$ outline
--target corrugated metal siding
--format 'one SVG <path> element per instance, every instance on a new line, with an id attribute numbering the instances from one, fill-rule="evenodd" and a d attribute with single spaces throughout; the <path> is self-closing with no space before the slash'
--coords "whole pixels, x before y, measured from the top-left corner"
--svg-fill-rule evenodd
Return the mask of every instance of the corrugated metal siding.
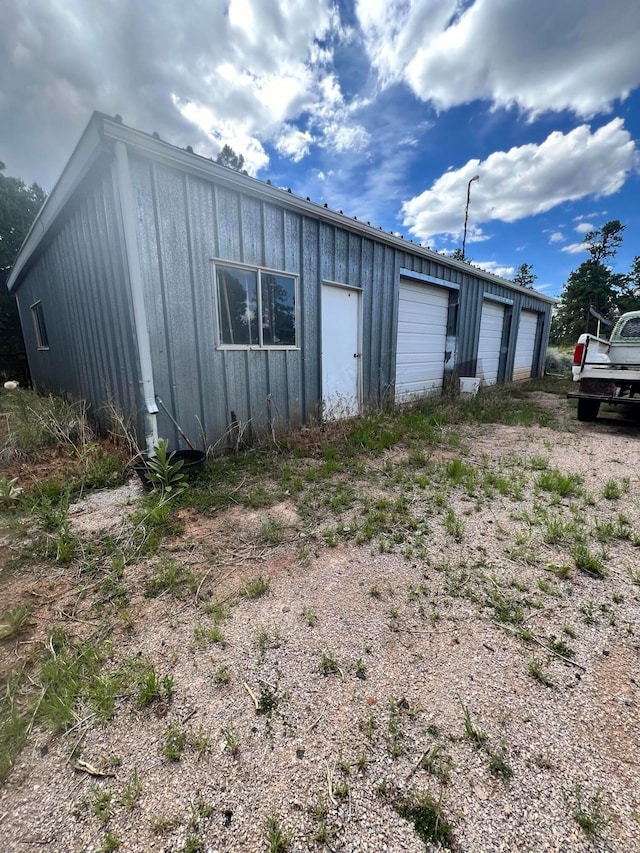
<path id="1" fill-rule="evenodd" d="M 107 168 L 96 174 L 91 184 L 86 184 L 78 191 L 73 209 L 68 211 L 53 238 L 29 271 L 17 294 L 33 380 L 38 389 L 64 393 L 89 401 L 94 414 L 99 418 L 105 401 L 110 397 L 116 401 L 126 416 L 137 416 L 138 407 L 138 378 L 135 337 L 132 326 L 117 203 L 111 171 Z M 30 307 L 37 299 L 42 301 L 50 350 L 37 351 Z"/>
<path id="2" fill-rule="evenodd" d="M 268 428 L 270 420 L 283 429 L 317 416 L 321 393 L 320 328 L 322 280 L 341 283 L 362 289 L 363 354 L 362 369 L 364 401 L 377 402 L 394 387 L 399 268 L 410 261 L 422 271 L 444 277 L 446 267 L 406 254 L 350 231 L 216 185 L 168 167 L 132 157 L 131 165 L 138 210 L 140 247 L 152 345 L 156 390 L 193 441 L 215 443 L 230 429 L 233 419 L 250 424 L 258 433 Z M 299 350 L 218 350 L 211 258 L 281 270 L 299 276 Z M 159 414 L 159 432 L 178 444 L 181 438 L 166 416 Z"/>
<path id="3" fill-rule="evenodd" d="M 483 298 L 488 293 L 513 303 L 511 315 L 511 328 L 506 341 L 508 350 L 504 356 L 504 376 L 508 381 L 512 378 L 520 310 L 536 311 L 541 316 L 533 376 L 542 375 L 551 321 L 552 305 L 537 298 L 535 292 L 527 293 L 469 275 L 423 258 L 406 253 L 402 257 L 402 267 L 422 274 L 456 283 L 460 286 L 459 299 L 458 344 L 456 372 L 458 376 L 476 376 L 477 358 Z"/>
<path id="4" fill-rule="evenodd" d="M 321 390 L 320 349 L 321 281 L 332 281 L 363 289 L 363 334 L 362 384 L 365 401 L 378 402 L 393 386 L 397 316 L 397 283 L 404 254 L 349 231 L 180 173 L 175 169 L 132 158 L 131 165 L 138 211 L 140 247 L 152 345 L 156 390 L 194 443 L 216 443 L 231 427 L 235 419 L 262 433 L 271 423 L 285 428 L 317 416 Z M 299 350 L 218 350 L 211 258 L 276 269 L 299 276 Z M 159 432 L 178 444 L 181 439 L 163 412 L 159 416 Z M 413 257 L 427 273 L 435 265 Z M 445 274 L 439 264 L 434 273 Z"/>
<path id="5" fill-rule="evenodd" d="M 137 233 L 156 391 L 195 444 L 224 443 L 234 420 L 249 423 L 254 431 L 288 428 L 318 416 L 321 395 L 320 330 L 322 281 L 346 284 L 362 290 L 362 388 L 365 405 L 394 395 L 400 268 L 458 284 L 457 374 L 474 376 L 484 292 L 513 301 L 511 328 L 500 374 L 511 378 L 518 320 L 521 309 L 539 311 L 540 348 L 535 365 L 540 369 L 549 329 L 551 306 L 531 295 L 510 289 L 411 251 L 410 243 L 402 249 L 357 231 L 358 223 L 340 225 L 301 211 L 252 195 L 155 160 L 129 153 L 137 220 Z M 62 389 L 90 400 L 97 408 L 110 392 L 125 410 L 134 407 L 138 394 L 138 366 L 115 181 L 108 169 L 100 171 L 27 276 L 18 293 L 34 378 L 43 388 Z M 292 273 L 298 277 L 298 350 L 218 350 L 212 258 Z M 36 352 L 29 305 L 42 298 L 51 345 L 50 352 Z M 171 421 L 161 409 L 157 430 L 177 447 L 183 442 Z"/>
<path id="6" fill-rule="evenodd" d="M 252 430 L 263 432 L 271 423 L 280 430 L 304 421 L 312 413 L 305 410 L 305 387 L 310 388 L 314 407 L 319 393 L 316 358 L 302 358 L 317 345 L 317 305 L 314 285 L 304 282 L 317 282 L 317 253 L 303 217 L 165 167 L 132 158 L 131 162 L 138 216 L 142 269 L 151 339 L 156 391 L 194 444 L 217 443 L 230 429 L 234 420 L 250 425 Z M 300 350 L 218 350 L 212 258 L 281 270 L 300 276 L 299 318 Z M 182 439 L 163 411 L 158 416 L 159 433 L 179 445 Z M 306 255 L 304 269 L 301 259 L 303 241 Z"/>

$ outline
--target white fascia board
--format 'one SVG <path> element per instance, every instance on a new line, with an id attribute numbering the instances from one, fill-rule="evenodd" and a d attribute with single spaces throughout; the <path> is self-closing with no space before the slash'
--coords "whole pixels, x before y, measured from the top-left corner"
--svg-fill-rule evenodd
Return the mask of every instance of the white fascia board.
<path id="1" fill-rule="evenodd" d="M 430 275 L 419 273 L 411 270 L 407 268 L 401 267 L 400 272 L 401 277 L 417 281 L 422 281 L 428 284 L 433 284 L 454 290 L 459 290 L 461 286 L 457 283 Z"/>
<path id="2" fill-rule="evenodd" d="M 501 296 L 488 291 L 484 291 L 483 296 L 483 300 L 491 301 L 508 305 L 513 305 L 515 300 Z"/>
<path id="3" fill-rule="evenodd" d="M 7 283 L 8 291 L 13 291 L 18 285 L 25 267 L 53 224 L 65 205 L 69 200 L 101 152 L 101 136 L 98 122 L 94 114 L 57 182 L 38 213 L 22 245 L 12 269 Z"/>

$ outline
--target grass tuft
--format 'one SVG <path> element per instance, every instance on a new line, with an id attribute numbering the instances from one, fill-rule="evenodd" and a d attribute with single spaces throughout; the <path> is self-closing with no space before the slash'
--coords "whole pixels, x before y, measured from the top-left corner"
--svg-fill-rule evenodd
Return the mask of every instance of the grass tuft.
<path id="1" fill-rule="evenodd" d="M 242 585 L 241 590 L 242 596 L 248 599 L 253 600 L 257 599 L 269 592 L 270 588 L 270 579 L 263 577 L 261 574 L 253 578 L 245 580 Z"/>
<path id="2" fill-rule="evenodd" d="M 268 853 L 285 853 L 290 849 L 293 839 L 293 832 L 290 830 L 283 830 L 275 816 L 271 815 L 266 818 L 263 831 L 263 836 L 266 842 Z"/>
<path id="3" fill-rule="evenodd" d="M 595 578 L 603 578 L 607 576 L 607 570 L 601 558 L 590 551 L 587 545 L 580 543 L 572 548 L 571 555 L 577 568 L 584 573 Z"/>
<path id="4" fill-rule="evenodd" d="M 394 809 L 403 817 L 413 823 L 417 835 L 427 845 L 438 845 L 438 847 L 449 847 L 454 843 L 453 826 L 445 817 L 442 808 L 442 798 L 443 794 L 441 789 L 440 797 L 436 800 L 427 792 L 409 798 L 401 799 L 393 803 Z"/>

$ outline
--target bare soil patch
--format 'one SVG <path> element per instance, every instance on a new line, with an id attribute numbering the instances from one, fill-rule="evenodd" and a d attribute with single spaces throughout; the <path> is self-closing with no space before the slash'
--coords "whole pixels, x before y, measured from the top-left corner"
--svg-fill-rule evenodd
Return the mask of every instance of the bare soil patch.
<path id="1" fill-rule="evenodd" d="M 124 565 L 121 581 L 129 592 L 125 623 L 117 611 L 97 612 L 79 566 L 5 565 L 1 577 L 3 599 L 11 605 L 41 595 L 27 632 L 0 645 L 4 677 L 22 642 L 41 643 L 55 621 L 66 621 L 79 640 L 109 621 L 114 631 L 105 673 L 144 658 L 173 682 L 172 696 L 141 708 L 130 693 L 119 694 L 111 720 L 97 724 L 89 704 L 77 709 L 77 725 L 60 735 L 35 727 L 0 793 L 0 846 L 6 850 L 98 851 L 115 838 L 121 851 L 260 851 L 269 849 L 267 820 L 275 819 L 294 851 L 435 851 L 397 809 L 399 802 L 429 794 L 451 824 L 455 851 L 561 851 L 623 853 L 640 849 L 639 635 L 640 447 L 635 432 L 608 420 L 579 425 L 566 401 L 553 395 L 536 396 L 558 419 L 558 429 L 477 424 L 456 428 L 461 444 L 424 447 L 424 459 L 398 448 L 364 461 L 362 474 L 337 474 L 259 509 L 239 506 L 205 515 L 189 507 L 178 512 L 180 531 L 142 560 Z M 69 515 L 73 531 L 88 549 L 104 531 L 117 532 L 136 497 L 129 488 L 92 495 Z M 148 584 L 169 566 L 190 572 L 193 579 L 148 597 Z M 583 812 L 604 819 L 590 839 L 575 818 Z M 184 737 L 179 756 L 168 757 L 166 744 L 170 725 Z M 256 577 L 268 582 L 262 595 L 240 594 Z M 600 568 L 578 568 L 582 545 Z M 542 484 L 556 473 L 574 483 L 556 479 L 556 492 Z M 109 775 L 93 775 L 80 768 L 79 759 Z M 134 778 L 142 786 L 133 802 L 127 794 Z M 106 816 L 95 807 L 100 798 L 108 803 Z M 216 604 L 229 608 L 222 621 Z"/>

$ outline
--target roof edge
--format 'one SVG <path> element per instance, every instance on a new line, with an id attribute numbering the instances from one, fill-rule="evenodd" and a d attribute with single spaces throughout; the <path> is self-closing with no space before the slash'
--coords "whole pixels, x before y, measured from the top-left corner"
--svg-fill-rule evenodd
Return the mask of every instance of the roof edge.
<path id="1" fill-rule="evenodd" d="M 56 183 L 41 207 L 24 240 L 11 270 L 7 283 L 8 292 L 13 292 L 18 289 L 30 260 L 43 239 L 55 222 L 59 214 L 89 170 L 102 150 L 102 126 L 101 121 L 108 117 L 101 113 L 94 112 L 73 152 Z"/>
<path id="2" fill-rule="evenodd" d="M 211 159 L 163 141 L 156 135 L 149 134 L 123 124 L 119 116 L 115 119 L 101 112 L 94 112 L 60 177 L 37 216 L 18 254 L 7 284 L 10 291 L 17 289 L 30 259 L 41 241 L 103 148 L 106 140 L 120 141 L 126 144 L 128 148 L 203 177 L 215 177 L 217 182 L 237 190 L 250 190 L 253 195 L 285 206 L 325 222 L 357 232 L 402 251 L 414 254 L 487 282 L 493 283 L 553 305 L 559 301 L 534 289 L 523 287 L 465 262 L 453 259 L 396 235 L 297 195 L 248 175 L 243 174 L 216 163 Z"/>
<path id="3" fill-rule="evenodd" d="M 215 176 L 217 181 L 237 189 L 250 188 L 253 194 L 307 214 L 317 219 L 345 228 L 359 232 L 403 251 L 413 253 L 480 279 L 503 286 L 553 305 L 559 301 L 534 289 L 521 286 L 465 262 L 458 261 L 358 219 L 333 210 L 323 205 L 293 194 L 290 190 L 285 190 L 218 164 L 206 157 L 163 141 L 156 135 L 145 133 L 104 115 L 104 136 L 124 142 L 132 149 L 151 156 L 168 164 L 178 165 L 193 173 L 208 177 Z"/>

